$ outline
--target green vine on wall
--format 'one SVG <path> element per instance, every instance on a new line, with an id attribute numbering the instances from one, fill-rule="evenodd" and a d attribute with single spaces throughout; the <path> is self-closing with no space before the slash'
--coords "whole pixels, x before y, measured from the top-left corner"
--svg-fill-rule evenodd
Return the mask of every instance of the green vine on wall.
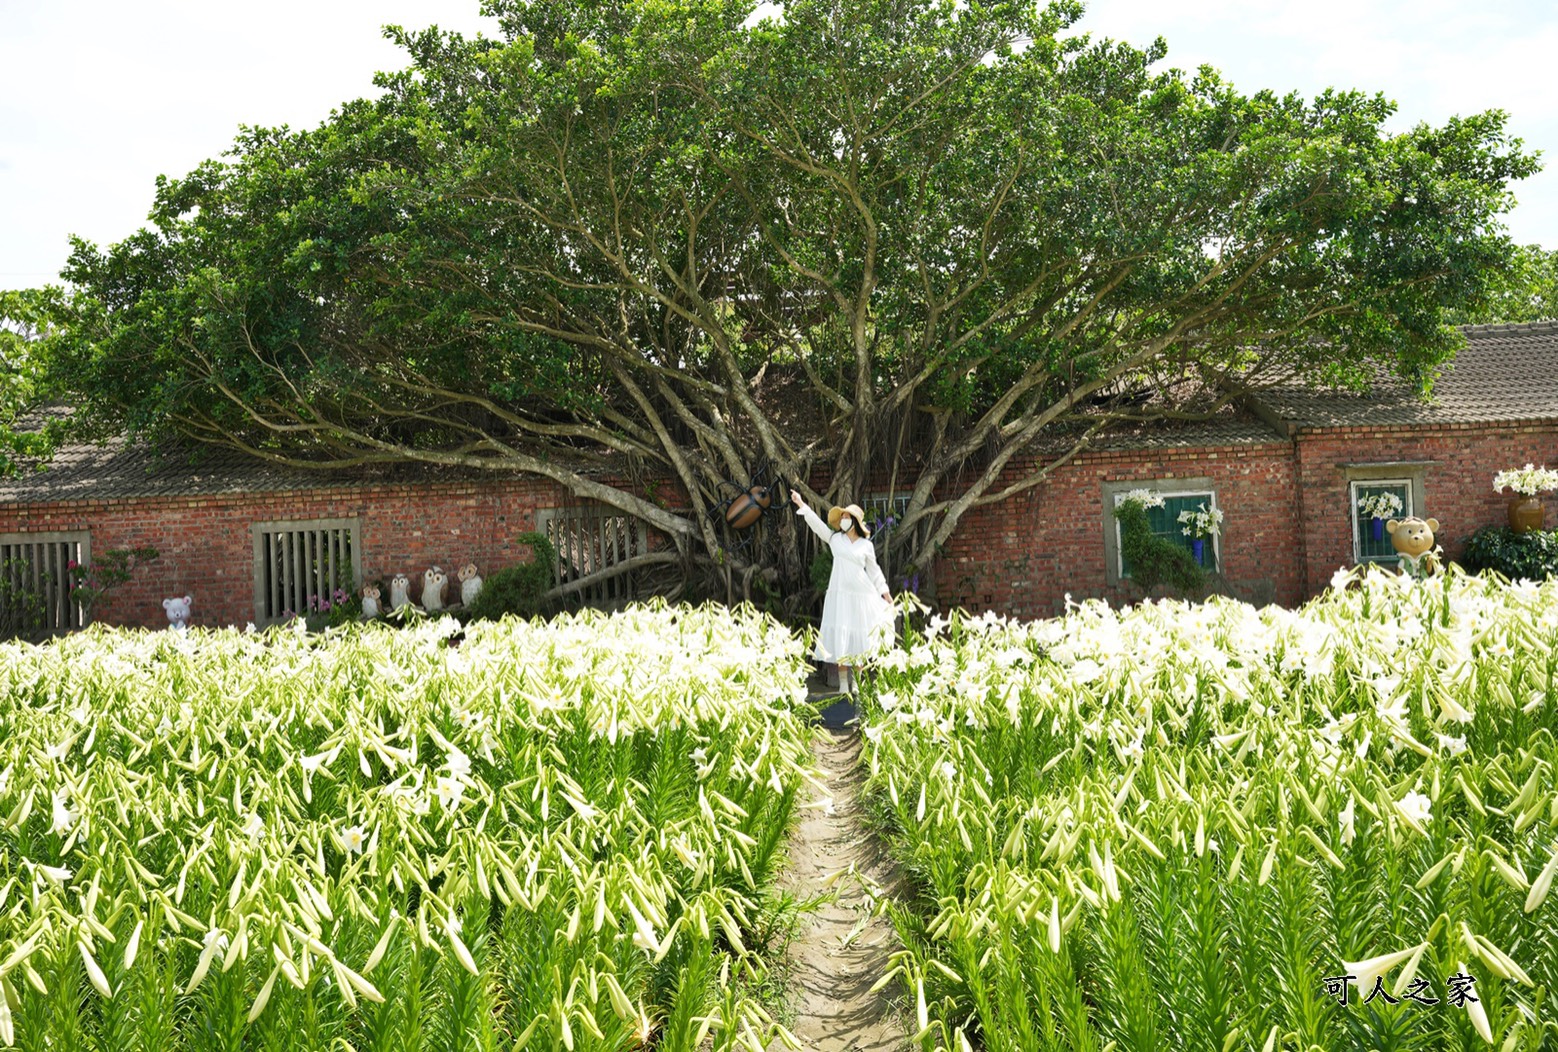
<path id="1" fill-rule="evenodd" d="M 1152 533 L 1144 502 L 1137 498 L 1128 498 L 1121 501 L 1113 512 L 1120 524 L 1121 550 L 1131 567 L 1129 577 L 1145 590 L 1149 592 L 1160 584 L 1167 583 L 1183 596 L 1200 590 L 1205 585 L 1205 573 L 1186 548 Z"/>

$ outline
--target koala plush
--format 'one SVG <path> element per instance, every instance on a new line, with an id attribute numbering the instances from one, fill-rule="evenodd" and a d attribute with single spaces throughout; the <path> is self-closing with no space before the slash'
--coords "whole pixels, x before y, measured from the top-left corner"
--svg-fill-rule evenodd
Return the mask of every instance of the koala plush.
<path id="1" fill-rule="evenodd" d="M 390 583 L 390 604 L 391 610 L 398 610 L 410 604 L 409 593 L 409 578 L 404 574 L 395 574 Z"/>
<path id="2" fill-rule="evenodd" d="M 170 629 L 182 631 L 186 628 L 189 619 L 192 602 L 192 597 L 188 595 L 181 597 L 165 598 L 162 603 L 170 624 Z"/>
<path id="3" fill-rule="evenodd" d="M 1410 517 L 1403 520 L 1389 520 L 1385 527 L 1391 538 L 1393 547 L 1398 554 L 1400 570 L 1417 580 L 1425 578 L 1437 571 L 1442 550 L 1434 545 L 1435 534 L 1439 529 L 1438 519 L 1430 518 L 1426 520 Z"/>
<path id="4" fill-rule="evenodd" d="M 460 582 L 461 598 L 462 605 L 469 607 L 476 599 L 482 589 L 482 579 L 478 574 L 477 567 L 473 564 L 467 564 L 458 571 L 458 578 Z"/>
<path id="5" fill-rule="evenodd" d="M 362 609 L 362 616 L 367 619 L 377 618 L 381 612 L 379 600 L 381 591 L 377 585 L 368 584 L 361 589 Z"/>
<path id="6" fill-rule="evenodd" d="M 425 571 L 421 605 L 429 612 L 444 609 L 444 593 L 447 583 L 447 577 L 440 567 L 432 566 Z"/>

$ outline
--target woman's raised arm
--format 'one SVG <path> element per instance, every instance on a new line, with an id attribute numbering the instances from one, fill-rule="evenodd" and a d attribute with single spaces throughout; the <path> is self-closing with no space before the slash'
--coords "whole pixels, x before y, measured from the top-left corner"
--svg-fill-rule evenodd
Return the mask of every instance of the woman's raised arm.
<path id="1" fill-rule="evenodd" d="M 820 519 L 810 507 L 806 505 L 798 492 L 792 489 L 791 494 L 792 503 L 802 518 L 811 529 L 824 543 L 828 543 L 833 533 Z"/>

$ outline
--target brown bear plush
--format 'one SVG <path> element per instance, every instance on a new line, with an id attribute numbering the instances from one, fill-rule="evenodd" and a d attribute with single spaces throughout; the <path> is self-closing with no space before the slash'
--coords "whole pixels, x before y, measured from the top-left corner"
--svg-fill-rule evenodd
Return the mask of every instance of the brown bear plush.
<path id="1" fill-rule="evenodd" d="M 1434 545 L 1434 537 L 1439 528 L 1439 522 L 1433 518 L 1425 520 L 1413 517 L 1402 520 L 1391 520 L 1386 523 L 1386 530 L 1390 534 L 1393 546 L 1399 557 L 1399 566 L 1404 573 L 1416 579 L 1425 578 L 1438 570 L 1442 550 Z"/>

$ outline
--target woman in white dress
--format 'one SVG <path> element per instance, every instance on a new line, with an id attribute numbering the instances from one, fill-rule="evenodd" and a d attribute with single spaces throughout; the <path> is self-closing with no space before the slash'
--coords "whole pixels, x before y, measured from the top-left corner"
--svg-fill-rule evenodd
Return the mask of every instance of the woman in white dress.
<path id="1" fill-rule="evenodd" d="M 827 544 L 833 556 L 832 572 L 825 596 L 821 625 L 814 657 L 839 664 L 839 690 L 850 691 L 853 687 L 849 668 L 859 658 L 879 648 L 890 637 L 894 613 L 886 581 L 878 564 L 860 506 L 831 507 L 826 526 L 792 489 L 792 503 L 813 532 Z"/>

